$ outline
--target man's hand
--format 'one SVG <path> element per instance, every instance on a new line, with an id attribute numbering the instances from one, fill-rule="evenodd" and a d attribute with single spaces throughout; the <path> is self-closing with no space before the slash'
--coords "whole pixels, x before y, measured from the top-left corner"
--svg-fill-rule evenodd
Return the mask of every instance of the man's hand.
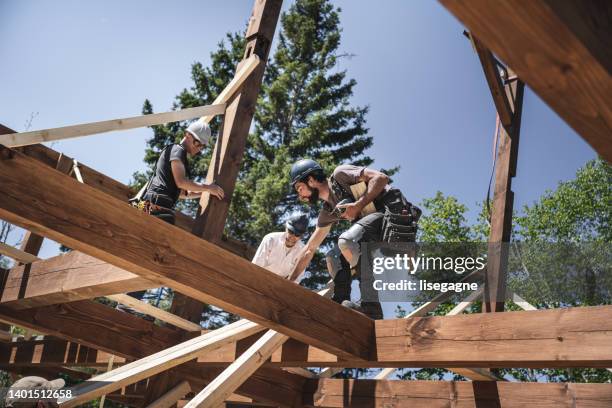
<path id="1" fill-rule="evenodd" d="M 336 208 L 343 208 L 344 212 L 341 214 L 341 218 L 343 218 L 351 221 L 358 217 L 360 213 L 362 210 L 361 206 L 357 203 L 348 203 L 346 204 L 341 204 L 336 206 Z"/>
<path id="2" fill-rule="evenodd" d="M 224 192 L 222 188 L 216 184 L 213 183 L 208 185 L 209 193 L 213 196 L 214 196 L 220 200 L 224 199 Z"/>

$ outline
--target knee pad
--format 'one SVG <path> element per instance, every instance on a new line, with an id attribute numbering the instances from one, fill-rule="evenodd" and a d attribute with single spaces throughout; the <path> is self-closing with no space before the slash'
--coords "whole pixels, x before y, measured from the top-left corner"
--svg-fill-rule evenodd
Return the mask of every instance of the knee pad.
<path id="1" fill-rule="evenodd" d="M 341 234 L 338 241 L 338 245 L 341 251 L 345 252 L 349 252 L 351 255 L 351 260 L 350 264 L 351 268 L 355 267 L 357 265 L 360 255 L 360 245 L 359 243 L 365 233 L 365 229 L 360 224 L 355 224 L 348 229 L 348 230 Z"/>
<path id="2" fill-rule="evenodd" d="M 333 248 L 328 251 L 325 256 L 327 269 L 332 279 L 334 279 L 338 273 L 342 268 L 341 256 L 342 256 L 340 249 L 336 244 Z"/>

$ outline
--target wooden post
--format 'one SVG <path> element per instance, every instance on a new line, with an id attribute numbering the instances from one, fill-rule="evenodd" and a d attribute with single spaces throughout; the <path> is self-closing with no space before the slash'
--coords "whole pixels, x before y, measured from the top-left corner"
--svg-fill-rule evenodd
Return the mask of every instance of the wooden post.
<path id="1" fill-rule="evenodd" d="M 232 196 L 234 190 L 255 108 L 265 68 L 282 3 L 282 0 L 255 0 L 246 35 L 247 43 L 243 60 L 238 65 L 236 71 L 249 61 L 249 57 L 254 54 L 259 57 L 260 63 L 244 82 L 242 89 L 228 102 L 221 131 L 214 149 L 207 177 L 207 182 L 215 182 L 223 188 L 225 193 L 224 200 L 211 199 L 208 194 L 203 193 L 200 203 L 200 210 L 192 230 L 194 234 L 216 243 L 221 240 Z M 171 312 L 186 319 L 199 323 L 204 307 L 202 303 L 176 292 L 171 308 Z"/>
<path id="2" fill-rule="evenodd" d="M 500 76 L 498 65 L 491 52 L 476 38 L 471 36 L 479 57 L 501 122 L 495 173 L 494 195 L 492 208 L 487 267 L 485 277 L 483 312 L 500 312 L 504 310 L 508 256 L 508 246 L 510 241 L 512 228 L 512 217 L 514 196 L 511 187 L 511 182 L 516 173 L 524 88 L 524 83 L 518 78 L 509 83 Z M 506 67 L 507 77 L 515 77 L 514 72 Z"/>

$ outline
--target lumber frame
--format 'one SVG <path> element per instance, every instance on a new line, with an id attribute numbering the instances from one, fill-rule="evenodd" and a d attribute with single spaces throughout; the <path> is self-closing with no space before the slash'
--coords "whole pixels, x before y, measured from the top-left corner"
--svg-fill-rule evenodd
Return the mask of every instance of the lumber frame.
<path id="1" fill-rule="evenodd" d="M 10 370 L 14 367 L 35 367 L 72 366 L 103 367 L 107 365 L 111 355 L 105 352 L 70 341 L 50 336 L 48 336 L 40 340 L 29 340 L 13 341 L 9 343 L 0 343 L 0 369 Z M 115 364 L 121 364 L 125 363 L 125 359 L 121 357 L 115 357 Z"/>
<path id="2" fill-rule="evenodd" d="M 92 301 L 81 301 L 65 304 L 48 306 L 19 311 L 0 306 L 0 320 L 72 341 L 76 341 L 83 345 L 129 359 L 137 359 L 146 357 L 180 343 L 184 337 L 180 332 L 169 328 L 157 326 L 150 322 Z M 289 406 L 288 402 L 298 398 L 305 378 L 275 369 L 263 367 L 252 376 L 236 391 L 243 395 L 280 406 Z M 221 372 L 220 368 L 206 367 L 192 361 L 172 369 L 172 378 L 186 379 L 194 387 L 202 388 Z"/>
<path id="3" fill-rule="evenodd" d="M 262 330 L 260 326 L 248 321 L 241 320 L 214 331 L 209 332 L 195 338 L 158 352 L 146 357 L 89 379 L 73 388 L 72 397 L 58 400 L 60 407 L 73 407 L 95 398 L 119 389 L 127 385 L 144 379 L 182 364 L 193 359 L 197 355 L 224 344 L 253 334 Z"/>
<path id="4" fill-rule="evenodd" d="M 342 408 L 348 406 L 358 408 L 405 406 L 414 408 L 449 407 L 481 407 L 522 408 L 528 406 L 542 408 L 573 407 L 578 408 L 600 408 L 609 407 L 612 402 L 612 384 L 543 383 L 495 382 L 414 381 L 357 380 L 341 379 L 311 379 L 305 384 L 303 402 L 306 407 Z"/>
<path id="5" fill-rule="evenodd" d="M 316 346 L 343 357 L 354 356 L 367 359 L 372 349 L 373 321 L 359 313 L 342 307 L 212 244 L 153 217 L 147 215 L 97 190 L 59 173 L 18 152 L 0 146 L 0 182 L 7 187 L 7 193 L 0 196 L 0 217 L 4 219 L 146 278 L 161 286 L 172 287 L 203 302 L 213 304 L 292 337 Z M 301 299 L 299 307 L 292 302 L 296 297 Z"/>
<path id="6" fill-rule="evenodd" d="M 609 41 L 612 36 L 612 26 L 610 22 L 612 3 L 605 1 L 573 1 L 533 0 L 520 2 L 477 0 L 439 0 L 442 4 L 464 24 L 493 52 L 509 65 L 533 90 L 607 161 L 612 163 L 612 53 Z"/>
<path id="7" fill-rule="evenodd" d="M 44 260 L 39 260 L 31 264 L 14 267 L 8 272 L 6 282 L 0 300 L 0 304 L 16 309 L 22 309 L 80 300 L 116 294 L 122 292 L 148 289 L 157 287 L 157 284 L 127 271 L 77 251 L 71 252 Z"/>
<path id="8" fill-rule="evenodd" d="M 0 144 L 10 147 L 18 147 L 47 142 L 79 137 L 96 134 L 109 132 L 163 124 L 169 122 L 175 122 L 205 116 L 213 116 L 225 113 L 225 104 L 217 104 L 184 109 L 182 110 L 151 114 L 132 117 L 108 120 L 61 127 L 41 130 L 16 133 L 9 133 L 0 135 Z"/>

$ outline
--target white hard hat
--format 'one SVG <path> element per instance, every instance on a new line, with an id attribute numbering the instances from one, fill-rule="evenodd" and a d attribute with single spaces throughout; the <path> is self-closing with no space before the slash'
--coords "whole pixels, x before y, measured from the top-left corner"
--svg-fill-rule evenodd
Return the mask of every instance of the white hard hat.
<path id="1" fill-rule="evenodd" d="M 196 139 L 201 143 L 207 146 L 210 144 L 211 138 L 211 129 L 208 124 L 201 120 L 197 120 L 188 126 L 187 131 Z"/>

